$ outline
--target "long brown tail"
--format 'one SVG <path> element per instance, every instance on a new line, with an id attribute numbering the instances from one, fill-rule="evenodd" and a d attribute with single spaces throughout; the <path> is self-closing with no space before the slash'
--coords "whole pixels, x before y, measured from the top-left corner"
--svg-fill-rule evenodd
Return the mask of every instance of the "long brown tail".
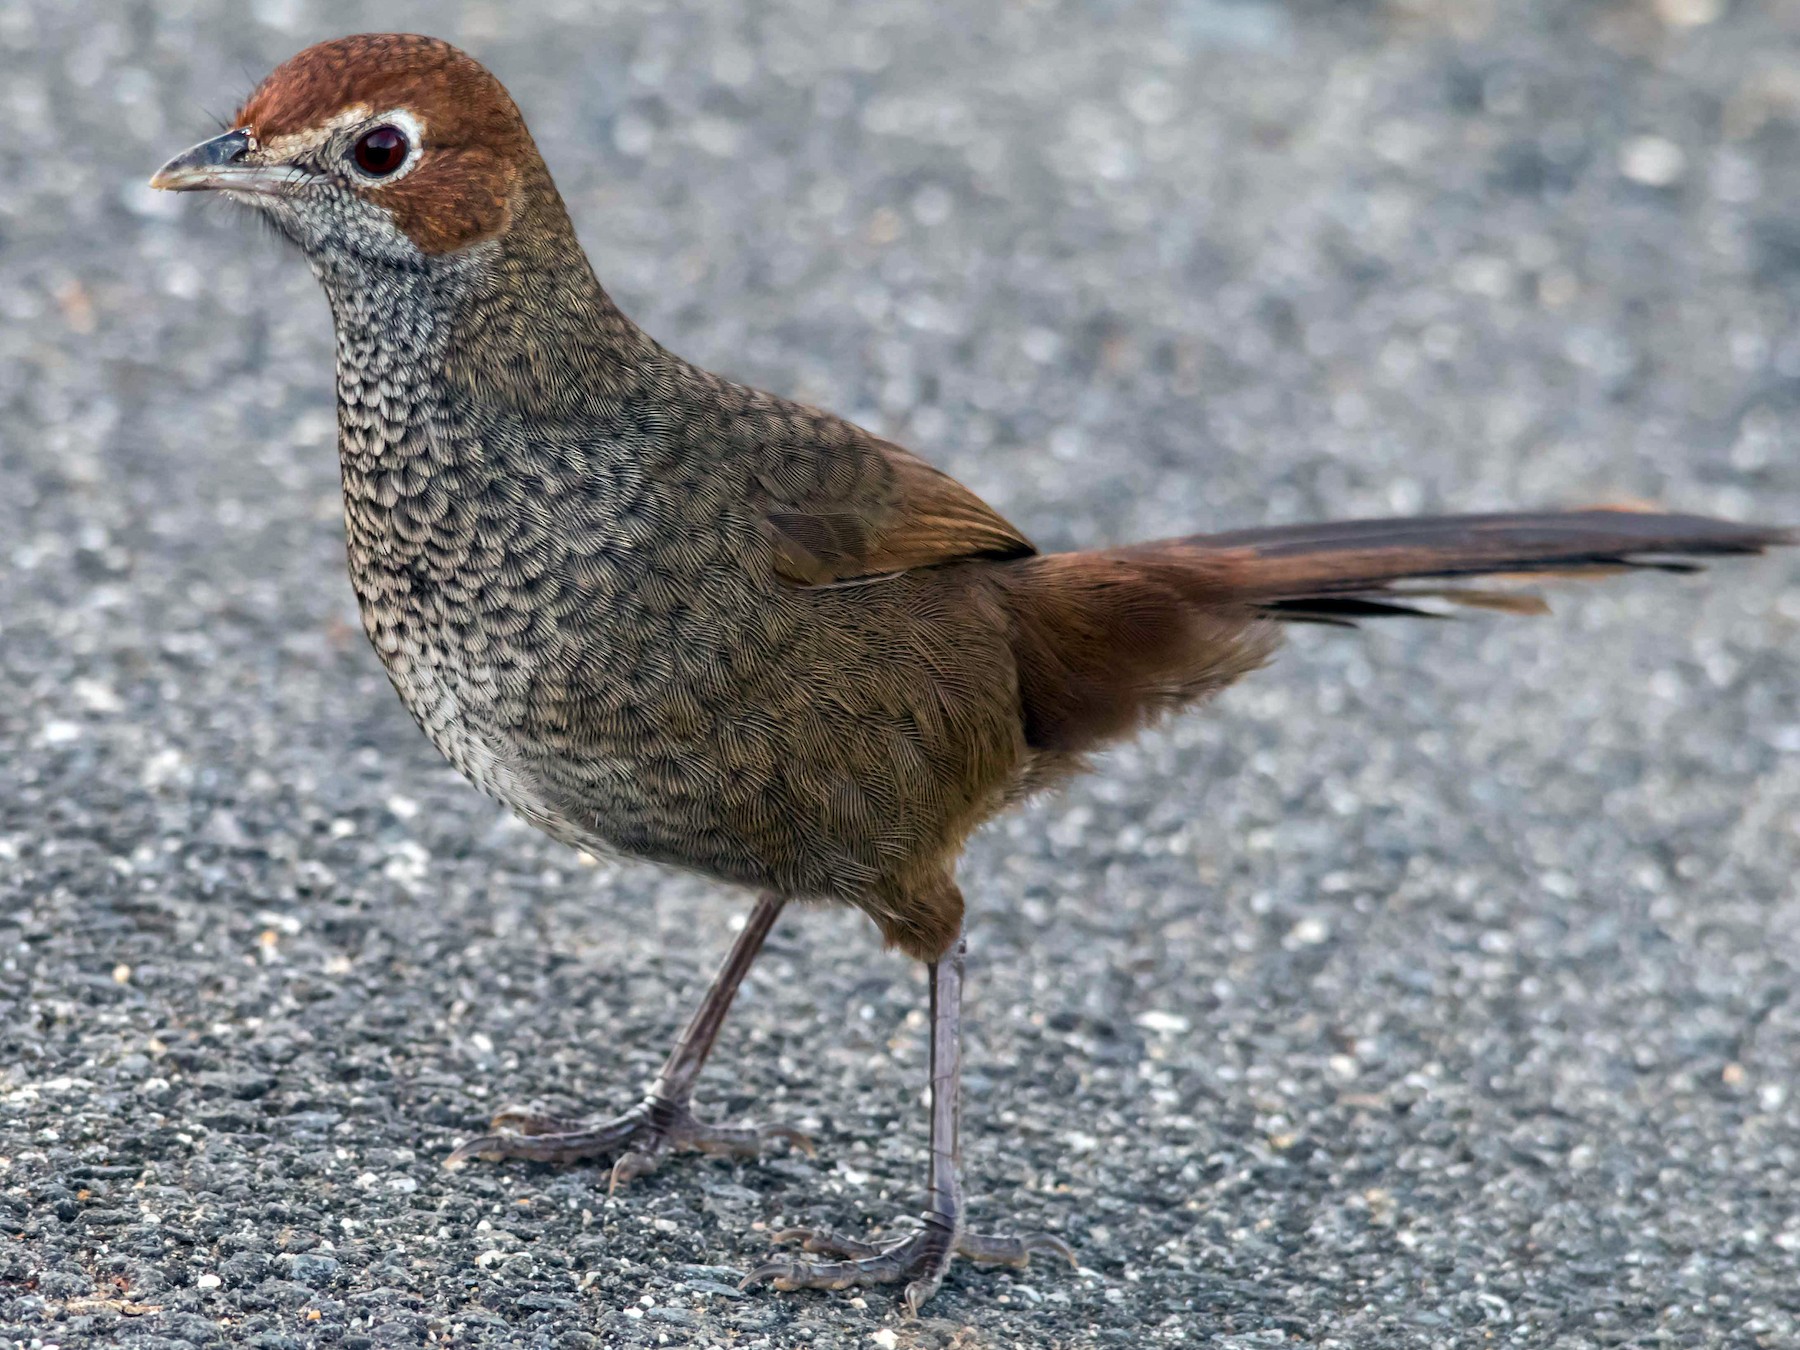
<path id="1" fill-rule="evenodd" d="M 1594 575 L 1638 567 L 1681 572 L 1698 570 L 1693 558 L 1751 554 L 1800 540 L 1794 530 L 1737 524 L 1703 517 L 1612 509 L 1574 511 L 1349 521 L 1194 536 L 1106 551 L 1025 558 L 1001 568 L 1001 586 L 1012 610 L 1028 741 L 1042 749 L 1079 753 L 1127 733 L 1157 713 L 1206 697 L 1266 661 L 1279 641 L 1272 620 L 1349 624 L 1371 617 L 1431 614 L 1412 601 L 1430 599 L 1524 613 L 1545 608 L 1535 596 L 1448 584 L 1479 576 Z"/>
<path id="2" fill-rule="evenodd" d="M 1767 548 L 1797 542 L 1793 530 L 1732 523 L 1706 517 L 1608 508 L 1568 511 L 1362 520 L 1267 528 L 1193 537 L 1127 549 L 1120 556 L 1190 560 L 1200 571 L 1218 571 L 1230 598 L 1286 620 L 1342 622 L 1375 615 L 1430 613 L 1393 600 L 1399 594 L 1530 612 L 1544 611 L 1537 596 L 1450 587 L 1400 587 L 1405 582 L 1483 576 L 1598 574 L 1645 568 L 1670 572 L 1699 572 L 1691 558 L 1759 554 Z"/>

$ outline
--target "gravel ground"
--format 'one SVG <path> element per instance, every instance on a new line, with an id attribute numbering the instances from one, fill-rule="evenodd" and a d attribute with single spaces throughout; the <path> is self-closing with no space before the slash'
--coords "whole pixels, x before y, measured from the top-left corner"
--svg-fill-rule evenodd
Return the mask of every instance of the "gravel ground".
<path id="1" fill-rule="evenodd" d="M 609 1200 L 599 1167 L 438 1166 L 502 1099 L 617 1109 L 648 1076 L 724 946 L 742 898 L 642 867 L 592 866 L 505 818 L 432 756 L 362 642 L 340 560 L 327 311 L 303 265 L 231 213 L 148 192 L 143 178 L 297 47 L 374 23 L 435 31 L 475 49 L 519 95 L 607 284 L 659 337 L 720 370 L 830 405 L 926 451 L 1052 547 L 1313 516 L 1644 498 L 1737 516 L 1800 520 L 1800 14 L 1776 0 L 1292 0 L 933 0 L 358 6 L 321 0 L 0 0 L 0 1340 L 20 1345 L 920 1347 L 1800 1345 L 1800 1006 L 1790 1000 L 1800 949 L 1800 564 L 1792 556 L 1562 593 L 1556 617 L 1301 634 L 1276 668 L 977 840 L 962 875 L 973 906 L 967 1148 L 976 1219 L 1065 1232 L 1082 1268 L 955 1273 L 920 1321 L 898 1320 L 891 1296 L 737 1294 L 775 1226 L 809 1220 L 860 1233 L 911 1211 L 922 1166 L 923 978 L 845 912 L 790 917 L 751 979 L 702 1091 L 717 1114 L 789 1116 L 817 1132 L 820 1157 L 675 1164 Z"/>

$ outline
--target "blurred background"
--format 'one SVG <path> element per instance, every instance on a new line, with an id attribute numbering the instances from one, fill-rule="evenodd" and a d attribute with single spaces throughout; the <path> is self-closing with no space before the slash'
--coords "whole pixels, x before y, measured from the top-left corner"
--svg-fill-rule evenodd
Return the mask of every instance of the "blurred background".
<path id="1" fill-rule="evenodd" d="M 923 981 L 848 913 L 794 916 L 754 975 L 701 1091 L 716 1114 L 798 1117 L 819 1134 L 820 1158 L 677 1164 L 608 1200 L 602 1170 L 436 1166 L 504 1098 L 610 1112 L 638 1091 L 726 942 L 742 899 L 638 866 L 585 866 L 467 789 L 416 734 L 362 640 L 341 560 L 328 312 L 302 262 L 226 208 L 148 190 L 155 166 L 218 127 L 267 69 L 313 40 L 380 26 L 450 37 L 494 68 L 523 107 L 607 288 L 657 338 L 720 372 L 837 409 L 956 473 L 1048 549 L 1319 516 L 1643 500 L 1737 517 L 1800 522 L 1800 9 L 1781 0 L 950 0 L 352 5 L 325 0 L 0 0 L 0 1337 L 28 1343 L 925 1346 L 1794 1344 L 1800 1337 L 1800 1010 L 1789 1001 L 1800 951 L 1800 565 L 1788 557 L 1557 592 L 1555 617 L 1300 635 L 1274 669 L 977 840 L 962 876 L 972 904 L 969 1178 L 976 1222 L 1065 1232 L 1084 1268 L 956 1274 L 920 1322 L 895 1322 L 889 1297 L 734 1295 L 773 1227 L 814 1221 L 858 1233 L 912 1211 L 922 1158 Z"/>

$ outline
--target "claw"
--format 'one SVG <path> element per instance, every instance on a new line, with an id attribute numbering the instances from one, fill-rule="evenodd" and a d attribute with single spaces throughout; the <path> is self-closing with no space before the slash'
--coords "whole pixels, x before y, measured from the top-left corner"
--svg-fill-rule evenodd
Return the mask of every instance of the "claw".
<path id="1" fill-rule="evenodd" d="M 939 1274 L 935 1277 L 926 1277 L 910 1282 L 902 1293 L 909 1315 L 916 1318 L 924 1305 L 936 1292 L 941 1285 L 943 1275 Z"/>
<path id="2" fill-rule="evenodd" d="M 744 1291 L 754 1284 L 767 1281 L 775 1288 L 785 1292 L 794 1290 L 800 1287 L 795 1281 L 807 1268 L 802 1262 L 790 1261 L 767 1262 L 753 1269 L 737 1286 L 740 1291 Z"/>
<path id="3" fill-rule="evenodd" d="M 796 1128 L 782 1124 L 759 1127 L 759 1143 L 779 1138 L 801 1151 L 810 1159 L 816 1158 L 817 1154 L 814 1142 L 810 1135 Z"/>

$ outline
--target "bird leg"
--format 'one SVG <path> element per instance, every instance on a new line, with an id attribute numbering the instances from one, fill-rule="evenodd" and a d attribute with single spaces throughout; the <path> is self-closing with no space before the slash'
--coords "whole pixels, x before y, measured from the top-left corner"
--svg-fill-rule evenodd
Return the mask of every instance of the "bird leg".
<path id="1" fill-rule="evenodd" d="M 616 1155 L 608 1191 L 656 1169 L 668 1153 L 687 1150 L 734 1157 L 754 1157 L 767 1140 L 781 1138 L 811 1154 L 811 1140 L 791 1126 L 718 1126 L 699 1120 L 691 1110 L 691 1093 L 738 989 L 785 904 L 785 897 L 766 893 L 761 896 L 704 997 L 643 1099 L 617 1118 L 591 1125 L 508 1106 L 492 1117 L 489 1134 L 464 1142 L 446 1160 L 447 1166 L 478 1157 L 490 1160 L 510 1158 L 559 1163 Z"/>
<path id="2" fill-rule="evenodd" d="M 1023 1237 L 978 1235 L 965 1231 L 960 1172 L 960 1017 L 965 948 L 960 935 L 949 954 L 929 966 L 931 986 L 930 1095 L 930 1160 L 926 1202 L 919 1229 L 907 1237 L 884 1247 L 818 1230 L 788 1229 L 774 1234 L 774 1241 L 798 1243 L 804 1251 L 838 1259 L 817 1262 L 785 1256 L 764 1263 L 747 1276 L 741 1287 L 766 1280 L 779 1290 L 826 1289 L 905 1283 L 903 1298 L 914 1315 L 938 1289 L 953 1259 L 959 1256 L 979 1263 L 1026 1267 L 1032 1255 L 1058 1255 L 1074 1263 L 1074 1254 L 1064 1240 L 1045 1233 Z"/>

